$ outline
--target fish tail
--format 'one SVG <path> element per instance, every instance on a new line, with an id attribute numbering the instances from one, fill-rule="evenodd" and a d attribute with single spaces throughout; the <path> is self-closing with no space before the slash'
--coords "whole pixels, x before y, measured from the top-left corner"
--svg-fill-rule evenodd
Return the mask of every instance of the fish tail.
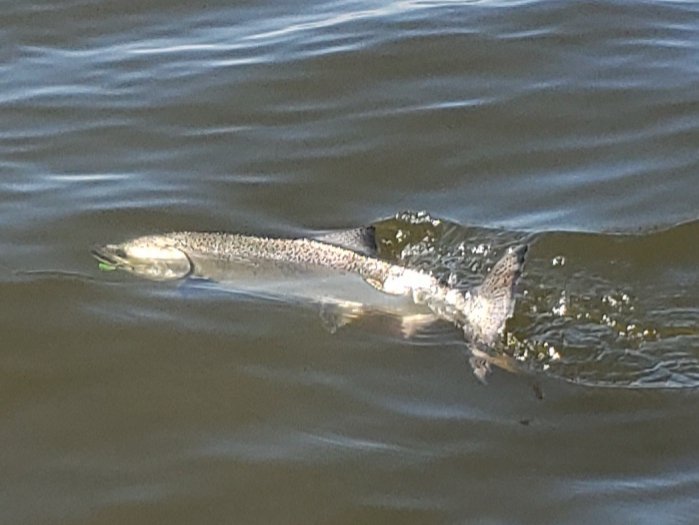
<path id="1" fill-rule="evenodd" d="M 523 269 L 528 246 L 524 244 L 509 249 L 507 253 L 498 261 L 484 280 L 473 292 L 473 301 L 468 317 L 472 319 L 474 326 L 470 327 L 477 339 L 486 344 L 492 344 L 497 336 L 501 334 L 507 320 L 513 313 L 515 301 L 515 287 Z"/>

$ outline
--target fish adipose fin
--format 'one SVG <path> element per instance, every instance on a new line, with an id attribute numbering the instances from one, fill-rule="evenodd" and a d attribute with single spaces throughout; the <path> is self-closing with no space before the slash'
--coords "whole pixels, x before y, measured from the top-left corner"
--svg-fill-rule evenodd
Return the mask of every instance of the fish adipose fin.
<path id="1" fill-rule="evenodd" d="M 506 322 L 513 312 L 515 301 L 514 297 L 516 284 L 521 275 L 528 246 L 522 245 L 510 249 L 496 264 L 481 284 L 472 291 L 471 301 L 467 313 L 468 322 L 464 327 L 465 334 L 476 342 L 488 345 L 492 345 L 503 330 Z"/>
<path id="2" fill-rule="evenodd" d="M 368 226 L 354 229 L 334 231 L 327 233 L 314 236 L 313 239 L 324 243 L 333 245 L 350 250 L 369 257 L 376 257 L 378 253 L 374 226 Z"/>

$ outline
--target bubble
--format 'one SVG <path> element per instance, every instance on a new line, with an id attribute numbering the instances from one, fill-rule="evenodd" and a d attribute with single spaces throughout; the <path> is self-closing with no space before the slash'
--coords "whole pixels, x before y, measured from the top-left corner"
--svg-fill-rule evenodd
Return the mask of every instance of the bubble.
<path id="1" fill-rule="evenodd" d="M 567 314 L 567 305 L 566 294 L 565 290 L 563 290 L 557 304 L 552 308 L 552 312 L 556 315 L 563 317 Z"/>
<path id="2" fill-rule="evenodd" d="M 487 244 L 482 243 L 477 245 L 476 245 L 471 248 L 471 253 L 475 255 L 482 255 L 484 256 L 489 254 L 491 247 Z"/>
<path id="3" fill-rule="evenodd" d="M 426 211 L 419 211 L 415 212 L 405 211 L 396 214 L 395 218 L 398 220 L 409 223 L 414 225 L 425 224 L 429 224 L 433 226 L 439 226 L 442 222 L 440 219 L 434 218 Z"/>

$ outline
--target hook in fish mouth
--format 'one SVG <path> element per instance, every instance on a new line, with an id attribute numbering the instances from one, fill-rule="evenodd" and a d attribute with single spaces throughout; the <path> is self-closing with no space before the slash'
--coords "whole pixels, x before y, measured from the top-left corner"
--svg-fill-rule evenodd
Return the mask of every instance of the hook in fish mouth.
<path id="1" fill-rule="evenodd" d="M 127 267 L 126 261 L 128 257 L 125 250 L 119 246 L 111 245 L 96 245 L 89 251 L 99 263 L 100 269 L 107 270 L 112 270 Z"/>

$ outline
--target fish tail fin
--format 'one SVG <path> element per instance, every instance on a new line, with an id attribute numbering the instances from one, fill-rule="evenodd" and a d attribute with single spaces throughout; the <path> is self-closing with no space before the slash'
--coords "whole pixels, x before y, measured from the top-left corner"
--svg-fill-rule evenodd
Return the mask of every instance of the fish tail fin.
<path id="1" fill-rule="evenodd" d="M 511 300 L 516 282 L 521 275 L 528 246 L 525 244 L 510 248 L 507 252 L 495 265 L 479 287 L 479 291 L 481 295 L 492 300 L 500 300 L 509 303 Z"/>
<path id="2" fill-rule="evenodd" d="M 475 376 L 476 376 L 482 384 L 487 384 L 487 376 L 491 371 L 491 367 L 495 366 L 499 368 L 515 374 L 522 374 L 524 371 L 515 359 L 505 354 L 493 355 L 487 353 L 472 346 L 470 350 L 471 355 L 469 359 L 469 363 Z"/>
<path id="3" fill-rule="evenodd" d="M 529 246 L 523 244 L 509 249 L 507 253 L 498 261 L 484 280 L 473 292 L 473 301 L 469 317 L 473 320 L 468 330 L 476 333 L 468 334 L 476 337 L 479 341 L 486 344 L 492 344 L 497 336 L 501 333 L 508 318 L 512 315 L 514 308 L 515 287 L 523 269 L 525 256 Z"/>

